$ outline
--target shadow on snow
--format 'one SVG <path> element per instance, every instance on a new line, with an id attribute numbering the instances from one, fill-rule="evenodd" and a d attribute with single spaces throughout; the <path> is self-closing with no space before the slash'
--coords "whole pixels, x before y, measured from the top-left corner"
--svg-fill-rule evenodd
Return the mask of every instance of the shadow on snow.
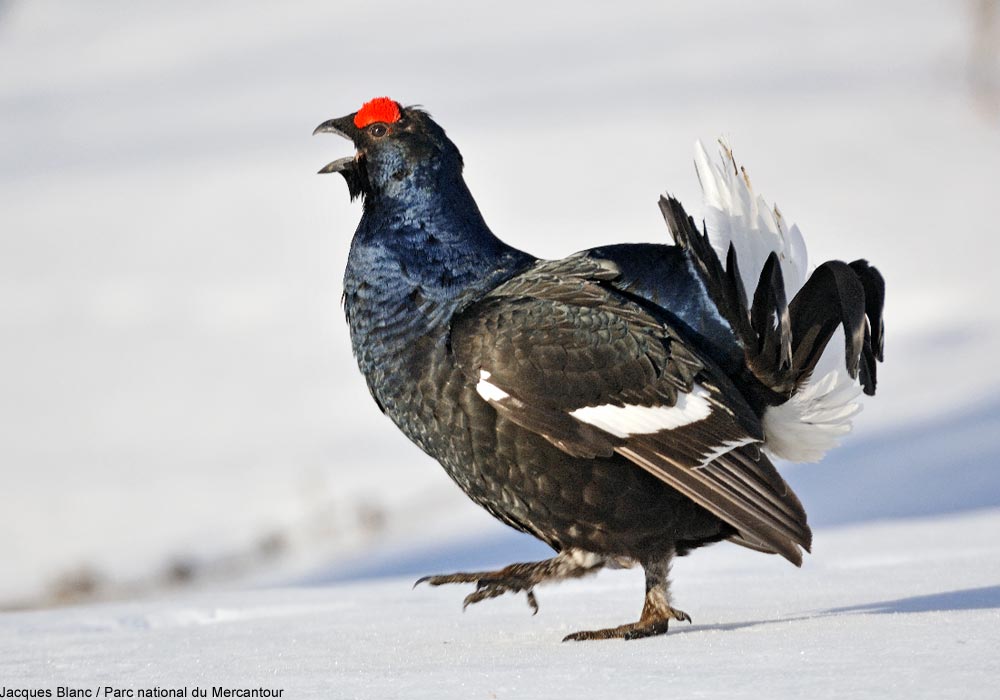
<path id="1" fill-rule="evenodd" d="M 898 614 L 1000 609 L 1000 585 L 994 585 L 868 603 L 832 608 L 812 614 L 805 614 L 766 620 L 672 627 L 670 631 L 671 635 L 711 631 L 732 631 L 765 625 L 782 624 L 833 616 L 853 614 Z"/>

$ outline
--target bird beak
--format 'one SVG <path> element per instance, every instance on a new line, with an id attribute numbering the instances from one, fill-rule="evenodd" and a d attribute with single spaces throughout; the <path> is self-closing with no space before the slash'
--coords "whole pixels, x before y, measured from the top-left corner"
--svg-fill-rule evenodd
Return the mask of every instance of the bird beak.
<path id="1" fill-rule="evenodd" d="M 354 114 L 343 117 L 326 121 L 321 124 L 313 131 L 313 135 L 321 133 L 332 133 L 352 141 L 356 141 L 356 136 L 360 133 L 353 121 Z M 326 174 L 336 172 L 343 172 L 355 163 L 358 155 L 337 159 L 328 164 L 318 171 L 319 174 Z"/>
<path id="2" fill-rule="evenodd" d="M 353 121 L 356 113 L 353 113 L 344 117 L 328 120 L 322 123 L 314 129 L 313 135 L 320 133 L 334 133 L 348 139 L 353 140 L 356 135 L 360 133 Z"/>
<path id="3" fill-rule="evenodd" d="M 342 172 L 347 168 L 351 167 L 355 163 L 356 157 L 354 156 L 349 156 L 333 161 L 316 172 L 319 174 L 327 174 L 337 172 Z"/>
<path id="4" fill-rule="evenodd" d="M 359 150 L 354 155 L 338 159 L 328 164 L 318 171 L 319 174 L 340 173 L 347 183 L 351 200 L 371 190 L 369 183 L 364 154 Z M 357 145 L 361 132 L 354 124 L 355 113 L 343 117 L 329 120 L 321 124 L 314 130 L 313 135 L 320 133 L 333 133 L 352 141 Z"/>

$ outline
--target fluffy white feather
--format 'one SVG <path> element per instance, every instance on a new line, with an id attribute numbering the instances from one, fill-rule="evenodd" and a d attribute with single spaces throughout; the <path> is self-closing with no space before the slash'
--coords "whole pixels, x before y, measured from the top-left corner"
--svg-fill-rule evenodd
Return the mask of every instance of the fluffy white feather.
<path id="1" fill-rule="evenodd" d="M 785 283 L 786 297 L 790 300 L 803 285 L 810 269 L 805 243 L 797 226 L 786 224 L 776 206 L 772 208 L 762 197 L 754 193 L 747 173 L 735 163 L 731 150 L 720 140 L 720 162 L 712 163 L 702 143 L 698 141 L 695 148 L 695 164 L 704 195 L 704 215 L 711 243 L 721 261 L 725 264 L 730 244 L 734 246 L 747 295 L 752 298 L 764 263 L 772 251 L 778 254 Z"/>
<path id="2" fill-rule="evenodd" d="M 860 400 L 862 393 L 860 384 L 848 376 L 843 359 L 844 336 L 842 327 L 834 333 L 811 378 L 784 404 L 766 409 L 763 419 L 766 440 L 765 449 L 769 454 L 796 462 L 815 462 L 821 460 L 827 451 L 838 445 L 841 438 L 852 430 L 852 420 L 863 408 Z"/>
<path id="3" fill-rule="evenodd" d="M 784 280 L 786 296 L 789 302 L 802 287 L 811 271 L 805 242 L 797 226 L 784 221 L 779 211 L 754 192 L 746 171 L 737 165 L 728 146 L 720 141 L 718 162 L 711 161 L 702 143 L 697 141 L 695 151 L 695 162 L 705 201 L 704 217 L 711 244 L 724 265 L 731 243 L 734 248 L 747 296 L 752 299 L 764 263 L 772 251 L 778 254 Z M 846 371 L 843 354 L 844 343 L 843 330 L 839 329 L 830 340 L 812 376 L 786 403 L 766 410 L 763 420 L 766 450 L 773 455 L 796 462 L 818 461 L 852 429 L 852 417 L 861 410 L 861 386 Z"/>

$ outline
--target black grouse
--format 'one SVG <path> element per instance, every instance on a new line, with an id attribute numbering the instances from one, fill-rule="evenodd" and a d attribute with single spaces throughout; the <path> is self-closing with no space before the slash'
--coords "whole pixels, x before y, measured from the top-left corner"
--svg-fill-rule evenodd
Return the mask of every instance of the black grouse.
<path id="1" fill-rule="evenodd" d="M 368 102 L 359 111 L 316 127 L 352 140 L 357 154 L 334 161 L 319 172 L 343 174 L 352 197 L 363 197 L 363 214 L 353 239 L 344 280 L 344 303 L 355 356 L 378 407 L 419 447 L 437 460 L 466 494 L 500 520 L 549 544 L 557 555 L 542 562 L 513 564 L 497 571 L 428 576 L 420 582 L 476 584 L 465 605 L 510 592 L 524 592 L 534 610 L 536 584 L 588 575 L 606 566 L 642 565 L 646 578 L 645 602 L 638 622 L 570 635 L 565 639 L 637 638 L 666 633 L 670 620 L 691 620 L 671 603 L 668 578 L 671 559 L 723 539 L 800 563 L 812 537 L 802 505 L 768 457 L 815 462 L 849 429 L 862 391 L 873 395 L 883 343 L 883 278 L 866 260 L 825 262 L 810 272 L 801 234 L 757 195 L 723 143 L 717 164 L 697 145 L 696 166 L 706 200 L 705 226 L 700 231 L 676 199 L 661 196 L 659 204 L 675 244 L 618 244 L 584 251 L 560 260 L 541 260 L 501 242 L 489 229 L 463 179 L 461 153 L 427 112 L 381 97 Z"/>

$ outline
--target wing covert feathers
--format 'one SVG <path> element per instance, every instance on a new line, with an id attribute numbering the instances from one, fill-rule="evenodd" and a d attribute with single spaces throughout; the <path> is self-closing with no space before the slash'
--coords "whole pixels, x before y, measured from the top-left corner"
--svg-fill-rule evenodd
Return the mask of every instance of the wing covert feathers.
<path id="1" fill-rule="evenodd" d="M 746 539 L 799 564 L 799 547 L 808 548 L 811 535 L 800 503 L 758 447 L 765 435 L 761 421 L 732 382 L 670 327 L 608 285 L 618 273 L 612 264 L 576 256 L 563 260 L 542 262 L 500 286 L 457 316 L 452 325 L 451 345 L 457 360 L 483 399 L 509 420 L 540 435 L 567 454 L 587 458 L 621 455 L 668 484 L 737 529 Z"/>

